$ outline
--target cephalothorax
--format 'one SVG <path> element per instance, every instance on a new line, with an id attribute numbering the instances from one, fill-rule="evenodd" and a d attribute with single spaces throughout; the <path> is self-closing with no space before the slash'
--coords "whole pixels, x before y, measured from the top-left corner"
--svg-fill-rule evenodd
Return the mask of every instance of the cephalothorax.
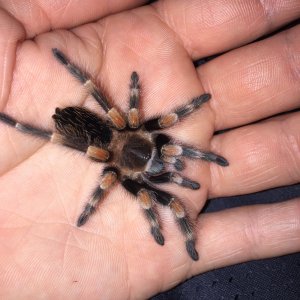
<path id="1" fill-rule="evenodd" d="M 151 233 L 158 244 L 163 245 L 164 239 L 155 209 L 155 203 L 170 207 L 180 228 L 186 239 L 186 248 L 188 253 L 193 260 L 198 260 L 198 254 L 195 248 L 195 237 L 192 225 L 181 202 L 174 195 L 156 188 L 154 184 L 169 183 L 174 183 L 180 186 L 194 190 L 199 189 L 200 185 L 191 179 L 181 176 L 179 172 L 185 167 L 181 158 L 201 159 L 219 164 L 226 167 L 228 163 L 226 159 L 211 152 L 204 151 L 188 146 L 176 143 L 171 137 L 157 132 L 175 124 L 181 119 L 189 115 L 210 99 L 210 94 L 204 94 L 194 98 L 185 105 L 168 114 L 142 122 L 140 121 L 139 112 L 140 90 L 139 77 L 136 72 L 132 72 L 130 84 L 129 110 L 126 116 L 121 113 L 114 107 L 109 102 L 86 73 L 82 71 L 74 64 L 58 49 L 52 49 L 55 58 L 66 67 L 68 71 L 84 85 L 106 113 L 106 120 L 88 109 L 77 107 L 56 108 L 53 118 L 55 123 L 55 132 L 49 131 L 25 123 L 21 123 L 4 113 L 0 113 L 0 120 L 22 132 L 37 136 L 65 146 L 70 147 L 85 153 L 90 159 L 109 164 L 104 169 L 99 183 L 93 192 L 77 221 L 77 226 L 82 226 L 95 210 L 106 192 L 118 179 L 125 189 L 137 198 L 150 224 Z"/>

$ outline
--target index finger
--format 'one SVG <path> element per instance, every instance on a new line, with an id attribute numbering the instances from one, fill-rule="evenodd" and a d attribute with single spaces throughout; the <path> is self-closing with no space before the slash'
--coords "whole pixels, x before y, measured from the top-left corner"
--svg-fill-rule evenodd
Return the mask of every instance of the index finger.
<path id="1" fill-rule="evenodd" d="M 155 2 L 154 6 L 165 23 L 178 35 L 189 54 L 193 59 L 226 51 L 248 43 L 269 32 L 273 31 L 277 28 L 300 17 L 300 0 L 294 0 L 287 1 L 277 0 L 264 0 L 266 1 L 252 0 L 241 1 L 231 0 L 166 0 Z"/>
<path id="2" fill-rule="evenodd" d="M 300 105 L 299 101 L 300 89 L 299 81 L 300 77 L 300 25 L 258 42 L 247 45 L 238 49 L 233 50 L 199 67 L 197 71 L 205 89 L 210 91 L 213 96 L 212 98 L 211 105 L 215 113 L 215 129 L 219 130 L 243 125 L 298 108 Z"/>
<path id="3" fill-rule="evenodd" d="M 0 0 L 0 7 L 5 10 L 23 25 L 26 32 L 26 37 L 31 38 L 41 33 L 56 29 L 67 29 L 96 20 L 108 15 L 139 6 L 148 2 L 144 0 L 107 0 L 99 1 L 95 0 L 75 1 L 74 0 L 46 1 L 35 0 L 29 1 L 13 1 Z"/>

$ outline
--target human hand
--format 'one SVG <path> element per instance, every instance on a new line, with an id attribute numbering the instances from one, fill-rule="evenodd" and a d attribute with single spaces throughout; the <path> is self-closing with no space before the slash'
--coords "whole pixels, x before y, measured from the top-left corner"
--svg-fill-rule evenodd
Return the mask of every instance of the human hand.
<path id="1" fill-rule="evenodd" d="M 199 58 L 239 47 L 299 16 L 300 10 L 298 1 L 268 5 L 248 1 L 243 4 L 201 1 L 159 1 L 151 5 L 109 16 L 95 23 L 89 23 L 112 11 L 126 9 L 128 5 L 101 3 L 91 0 L 85 2 L 86 8 L 61 0 L 58 6 L 23 2 L 2 1 L 0 46 L 1 110 L 23 121 L 53 129 L 51 117 L 56 106 L 84 105 L 101 111 L 80 85 L 53 58 L 51 48 L 59 48 L 78 64 L 86 69 L 100 82 L 116 104 L 123 110 L 127 110 L 129 76 L 134 69 L 140 74 L 142 89 L 142 111 L 145 118 L 165 112 L 204 92 L 212 93 L 212 99 L 198 111 L 168 132 L 184 142 L 219 153 L 229 160 L 230 166 L 226 168 L 202 162 L 188 162 L 184 174 L 201 183 L 201 190 L 191 191 L 171 186 L 172 192 L 182 200 L 194 220 L 208 198 L 248 193 L 299 182 L 300 114 L 296 112 L 248 125 L 253 122 L 299 107 L 299 73 L 300 26 L 296 27 L 265 40 L 233 50 L 196 69 L 191 61 Z M 156 244 L 149 232 L 149 226 L 135 200 L 119 185 L 110 191 L 88 223 L 79 229 L 75 226 L 77 218 L 99 176 L 101 165 L 90 162 L 76 152 L 23 135 L 1 124 L 0 145 L 0 239 L 1 297 L 8 298 L 24 297 L 110 299 L 145 298 L 171 287 L 195 274 L 235 263 L 299 251 L 300 247 L 299 199 L 279 204 L 244 207 L 221 212 L 201 215 L 196 221 L 197 247 L 200 257 L 199 262 L 193 262 L 186 253 L 183 239 L 169 210 L 159 209 L 166 243 L 163 247 Z M 214 131 L 242 126 L 222 134 L 213 136 Z M 63 28 L 51 32 L 50 28 Z"/>

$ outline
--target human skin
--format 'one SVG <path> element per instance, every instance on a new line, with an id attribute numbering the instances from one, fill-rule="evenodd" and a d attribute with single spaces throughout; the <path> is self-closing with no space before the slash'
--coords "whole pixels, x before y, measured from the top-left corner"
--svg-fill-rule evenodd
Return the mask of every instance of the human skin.
<path id="1" fill-rule="evenodd" d="M 170 288 L 194 275 L 213 269 L 255 259 L 278 256 L 300 251 L 300 198 L 277 204 L 248 206 L 215 213 L 198 215 L 208 198 L 244 194 L 300 182 L 300 111 L 273 117 L 280 113 L 300 108 L 300 25 L 252 44 L 247 44 L 300 16 L 300 4 L 298 0 L 284 1 L 194 1 L 159 1 L 149 5 L 139 7 L 144 1 L 86 1 L 82 4 L 75 1 L 13 1 L 1 0 L 0 5 L 0 110 L 22 121 L 53 129 L 52 115 L 56 107 L 84 105 L 102 114 L 101 109 L 87 92 L 52 56 L 51 48 L 58 48 L 96 79 L 117 106 L 125 111 L 128 106 L 128 88 L 130 75 L 133 70 L 139 72 L 142 89 L 141 109 L 144 119 L 170 110 L 205 92 L 210 92 L 213 98 L 198 111 L 167 132 L 184 142 L 219 153 L 230 161 L 230 166 L 225 168 L 204 162 L 188 162 L 184 174 L 201 183 L 201 189 L 195 192 L 168 185 L 163 189 L 169 189 L 183 202 L 195 224 L 199 261 L 193 262 L 185 251 L 184 239 L 177 227 L 168 208 L 159 208 L 165 241 L 163 248 L 156 244 L 149 232 L 149 226 L 136 200 L 119 185 L 112 189 L 101 203 L 97 211 L 82 228 L 76 227 L 76 221 L 92 189 L 97 185 L 102 165 L 90 161 L 80 153 L 27 136 L 0 123 L 0 299 L 144 299 Z M 194 67 L 193 60 L 220 52 L 226 53 L 198 68 Z M 213 136 L 215 130 L 231 129 L 222 134 Z"/>

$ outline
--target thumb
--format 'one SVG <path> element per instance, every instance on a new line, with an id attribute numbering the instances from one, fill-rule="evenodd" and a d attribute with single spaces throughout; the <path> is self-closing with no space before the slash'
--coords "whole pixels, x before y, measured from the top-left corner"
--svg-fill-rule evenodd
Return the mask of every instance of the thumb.
<path id="1" fill-rule="evenodd" d="M 12 80 L 16 57 L 17 44 L 25 38 L 25 33 L 24 29 L 20 23 L 6 12 L 0 8 L 0 73 L 0 108 L 1 112 L 5 106 L 7 102 L 11 87 Z"/>

